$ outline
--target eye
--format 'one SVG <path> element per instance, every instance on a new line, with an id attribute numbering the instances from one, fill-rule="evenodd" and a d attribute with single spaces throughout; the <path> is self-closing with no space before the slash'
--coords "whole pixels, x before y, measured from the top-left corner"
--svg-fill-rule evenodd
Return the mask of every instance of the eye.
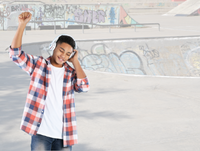
<path id="1" fill-rule="evenodd" d="M 64 52 L 64 51 L 60 49 L 59 48 L 60 52 Z"/>

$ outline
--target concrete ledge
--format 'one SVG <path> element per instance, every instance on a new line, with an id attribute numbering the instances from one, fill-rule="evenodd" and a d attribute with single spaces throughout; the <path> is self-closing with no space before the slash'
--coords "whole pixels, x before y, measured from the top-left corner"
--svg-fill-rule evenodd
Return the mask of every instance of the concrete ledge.
<path id="1" fill-rule="evenodd" d="M 17 30 L 18 26 L 8 26 L 7 30 Z M 31 30 L 31 26 L 26 26 L 26 30 Z"/>
<path id="2" fill-rule="evenodd" d="M 39 26 L 40 31 L 41 30 L 45 30 L 54 29 L 54 25 L 46 25 L 44 26 Z M 61 29 L 61 26 L 60 25 L 56 25 L 56 29 Z"/>
<path id="3" fill-rule="evenodd" d="M 31 26 L 26 26 L 26 30 L 31 30 Z"/>
<path id="4" fill-rule="evenodd" d="M 82 25 L 68 25 L 67 29 L 82 29 Z M 84 25 L 84 29 L 90 29 L 88 25 Z"/>

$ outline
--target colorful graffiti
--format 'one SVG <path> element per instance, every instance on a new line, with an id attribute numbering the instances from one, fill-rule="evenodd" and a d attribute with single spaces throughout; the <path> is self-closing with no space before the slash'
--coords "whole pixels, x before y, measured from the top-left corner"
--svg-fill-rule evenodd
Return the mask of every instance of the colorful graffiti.
<path id="1" fill-rule="evenodd" d="M 106 13 L 102 10 L 92 11 L 94 10 L 83 10 L 78 8 L 78 10 L 77 8 L 74 12 L 74 15 L 75 21 L 79 22 L 90 23 L 105 23 L 105 21 Z"/>
<path id="2" fill-rule="evenodd" d="M 122 24 L 136 24 L 137 22 L 129 16 L 122 6 L 120 6 L 120 12 L 119 23 Z"/>
<path id="3" fill-rule="evenodd" d="M 96 42 L 90 45 L 87 41 L 84 46 L 80 44 L 79 51 L 81 55 L 79 59 L 83 68 L 90 70 L 109 72 L 122 73 L 128 74 L 143 75 L 151 75 L 174 76 L 200 76 L 200 37 L 193 40 L 186 40 L 178 39 L 180 40 L 174 39 L 166 40 L 166 44 L 162 46 L 164 39 L 148 40 L 117 41 L 113 40 L 109 42 L 105 42 L 99 41 L 99 43 Z M 187 51 L 183 52 L 184 45 L 189 46 Z M 190 44 L 186 42 L 191 41 Z"/>
<path id="4" fill-rule="evenodd" d="M 110 22 L 111 24 L 115 24 L 116 17 L 115 8 L 113 7 L 111 7 L 109 15 Z"/>
<path id="5" fill-rule="evenodd" d="M 143 69 L 143 65 L 141 59 L 136 53 L 129 50 L 125 50 L 121 52 L 122 53 L 118 55 L 117 53 L 113 52 L 107 53 L 108 48 L 109 50 L 108 46 L 103 43 L 98 43 L 100 44 L 94 44 L 91 48 L 90 52 L 89 52 L 86 50 L 79 48 L 78 49 L 80 53 L 80 55 L 79 59 L 83 68 L 89 70 L 94 70 L 106 72 L 111 72 L 129 74 L 140 74 L 144 75 L 145 73 L 145 71 Z"/>
<path id="6" fill-rule="evenodd" d="M 73 20 L 79 22 L 87 23 L 102 24 L 109 24 L 118 23 L 118 17 L 117 17 L 119 13 L 119 7 L 118 5 L 114 6 L 100 5 L 79 5 L 75 7 L 74 5 L 69 5 L 66 12 L 66 20 L 70 20 L 71 21 Z"/>
<path id="7" fill-rule="evenodd" d="M 127 40 L 115 40 L 90 41 L 92 40 L 84 41 L 78 40 L 77 42 L 79 54 L 79 60 L 83 68 L 87 70 L 107 72 L 120 73 L 126 74 L 145 75 L 175 76 L 187 76 L 200 77 L 200 36 L 195 38 L 184 38 L 180 39 L 176 38 L 161 39 L 143 39 L 137 40 L 133 39 Z M 43 55 L 46 52 L 45 58 L 53 53 L 48 51 L 48 46 L 50 42 L 45 42 L 47 43 L 41 44 L 41 50 L 40 50 Z"/>
<path id="8" fill-rule="evenodd" d="M 138 23 L 128 15 L 122 6 L 118 5 L 75 5 L 61 4 L 57 5 L 47 4 L 42 5 L 24 4 L 7 4 L 3 10 L 0 10 L 0 29 L 3 29 L 3 21 L 5 29 L 9 29 L 10 27 L 14 27 L 18 26 L 16 19 L 19 14 L 25 11 L 28 11 L 32 13 L 32 20 L 30 21 L 41 21 L 34 24 L 32 23 L 28 25 L 32 28 L 38 28 L 41 26 L 49 25 L 53 25 L 55 23 L 51 22 L 43 22 L 45 21 L 62 20 L 66 20 L 79 22 L 92 24 L 120 24 L 118 23 L 125 24 L 133 24 Z M 61 27 L 62 28 L 66 27 L 71 24 L 75 25 L 80 23 L 64 22 L 65 21 L 61 22 L 57 22 L 56 25 L 60 25 Z M 91 26 L 93 25 L 88 25 Z"/>

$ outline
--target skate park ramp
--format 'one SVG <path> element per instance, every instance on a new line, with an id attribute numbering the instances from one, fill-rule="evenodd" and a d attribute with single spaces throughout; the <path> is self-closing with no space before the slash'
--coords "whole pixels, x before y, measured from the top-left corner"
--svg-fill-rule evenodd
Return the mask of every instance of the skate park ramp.
<path id="1" fill-rule="evenodd" d="M 104 39 L 98 40 L 77 40 L 79 55 L 79 60 L 83 69 L 94 71 L 125 74 L 141 75 L 162 76 L 172 76 L 195 77 L 200 77 L 200 37 L 196 36 L 197 37 L 173 37 L 169 38 L 137 39 L 130 38 L 124 39 L 118 39 L 108 40 Z M 35 55 L 42 55 L 46 58 L 53 53 L 48 50 L 48 48 L 50 41 L 48 42 L 35 43 L 27 44 L 23 45 L 23 49 L 27 52 L 35 52 Z M 39 50 L 35 51 L 32 50 Z"/>
<path id="2" fill-rule="evenodd" d="M 91 89 L 86 93 L 75 93 L 77 122 L 78 126 L 78 144 L 73 146 L 73 151 L 130 151 L 134 150 L 143 151 L 187 151 L 185 150 L 199 151 L 200 121 L 200 92 L 199 77 L 184 77 L 187 76 L 197 76 L 199 69 L 199 37 L 189 37 L 179 38 L 174 38 L 137 39 L 99 40 L 82 40 L 78 41 L 79 59 L 89 79 Z M 9 151 L 25 151 L 30 150 L 31 137 L 19 129 L 27 92 L 30 81 L 30 77 L 10 60 L 7 53 L 1 52 L 0 73 L 0 109 L 1 118 L 0 133 L 0 146 L 2 150 Z M 46 57 L 53 52 L 47 52 L 50 41 L 47 42 L 23 44 L 22 49 L 26 52 L 33 55 L 42 55 Z M 191 61 L 187 66 L 186 58 Z M 152 74 L 166 75 L 161 77 Z M 189 64 L 193 70 L 189 71 Z M 34 35 L 30 35 L 30 41 Z M 191 73 L 195 69 L 196 73 Z M 40 36 L 41 41 L 44 38 Z M 178 75 L 178 77 L 173 76 Z"/>
<path id="3" fill-rule="evenodd" d="M 107 29 L 89 30 L 82 34 L 81 31 L 73 30 L 57 31 L 57 35 L 51 30 L 45 31 L 36 30 L 27 31 L 23 38 L 23 42 L 22 49 L 30 54 L 37 55 L 42 55 L 46 58 L 50 53 L 47 48 L 50 42 L 58 35 L 64 33 L 72 35 L 75 39 L 79 39 L 78 44 L 80 55 L 79 59 L 84 70 L 89 79 L 90 85 L 90 90 L 86 93 L 75 93 L 76 112 L 77 118 L 78 144 L 73 146 L 73 151 L 181 151 L 199 151 L 200 125 L 200 78 L 198 77 L 199 65 L 198 52 L 200 31 L 198 24 L 198 17 L 182 17 L 144 16 L 144 20 L 138 20 L 143 17 L 138 16 L 136 20 L 140 22 L 158 20 L 162 21 L 161 32 L 147 28 L 139 29 L 135 32 L 131 29 L 113 29 L 110 34 Z M 9 46 L 16 31 L 0 31 L 0 51 L 0 136 L 0 150 L 7 151 L 25 151 L 30 150 L 31 137 L 19 129 L 29 85 L 30 83 L 30 77 L 13 62 L 11 60 L 5 49 Z M 125 59 L 129 59 L 129 54 L 135 63 L 127 66 Z M 191 30 L 187 30 L 189 25 Z M 167 70 L 170 66 L 172 69 Z"/>
<path id="4" fill-rule="evenodd" d="M 184 2 L 168 12 L 169 13 L 164 14 L 164 16 L 189 16 L 191 15 L 200 9 L 200 1 L 198 0 L 188 0 Z"/>

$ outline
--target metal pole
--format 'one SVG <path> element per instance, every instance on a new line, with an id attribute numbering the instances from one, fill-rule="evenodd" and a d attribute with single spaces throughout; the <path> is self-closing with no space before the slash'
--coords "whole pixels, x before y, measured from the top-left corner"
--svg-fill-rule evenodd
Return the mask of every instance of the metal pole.
<path id="1" fill-rule="evenodd" d="M 2 10 L 3 18 L 2 16 L 3 20 L 3 32 L 4 30 L 4 21 L 5 15 L 4 17 L 5 6 L 3 6 L 3 12 Z"/>
<path id="2" fill-rule="evenodd" d="M 160 24 L 158 24 L 159 26 L 159 32 L 160 30 Z"/>
<path id="3" fill-rule="evenodd" d="M 4 30 L 4 15 L 3 17 L 3 32 Z"/>
<path id="4" fill-rule="evenodd" d="M 26 26 L 24 31 L 25 33 L 26 36 Z"/>
<path id="5" fill-rule="evenodd" d="M 135 33 L 136 31 L 136 25 L 134 25 L 135 27 Z"/>
<path id="6" fill-rule="evenodd" d="M 55 27 L 56 23 L 54 20 L 54 32 L 56 35 L 56 25 Z"/>
<path id="7" fill-rule="evenodd" d="M 111 27 L 109 25 L 109 31 L 111 34 Z"/>
<path id="8" fill-rule="evenodd" d="M 34 13 L 34 31 L 35 29 L 35 18 L 36 20 L 35 14 L 35 10 Z M 34 6 L 34 11 L 35 9 L 35 4 Z"/>
<path id="9" fill-rule="evenodd" d="M 84 33 L 84 25 L 82 23 L 82 33 Z"/>
<path id="10" fill-rule="evenodd" d="M 93 28 L 93 6 L 92 8 L 92 30 Z"/>

